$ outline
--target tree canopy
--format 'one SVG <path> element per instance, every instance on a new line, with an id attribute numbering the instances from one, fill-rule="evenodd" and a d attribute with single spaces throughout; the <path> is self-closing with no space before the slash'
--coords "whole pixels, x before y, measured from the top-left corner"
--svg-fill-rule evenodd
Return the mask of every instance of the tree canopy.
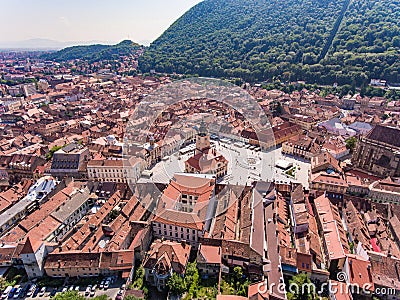
<path id="1" fill-rule="evenodd" d="M 197 5 L 182 16 L 152 44 L 139 59 L 139 68 L 145 72 L 153 70 L 163 73 L 175 73 L 230 78 L 239 78 L 248 82 L 272 80 L 290 81 L 303 80 L 309 83 L 328 84 L 338 83 L 360 86 L 367 83 L 372 78 L 380 78 L 395 82 L 400 82 L 400 62 L 398 58 L 400 46 L 400 13 L 398 9 L 398 0 L 364 0 L 356 1 L 342 0 L 289 0 L 285 1 L 267 0 L 206 0 Z"/>
<path id="2" fill-rule="evenodd" d="M 125 40 L 115 45 L 105 45 L 99 44 L 84 46 L 78 46 L 68 47 L 59 51 L 48 53 L 43 54 L 41 58 L 49 60 L 62 61 L 74 60 L 76 59 L 87 60 L 90 62 L 94 62 L 104 60 L 111 60 L 116 59 L 122 56 L 126 56 L 134 54 L 137 50 L 141 48 L 140 45 L 129 40 Z"/>
<path id="3" fill-rule="evenodd" d="M 168 280 L 167 285 L 170 290 L 172 294 L 176 295 L 180 295 L 184 293 L 186 290 L 186 285 L 184 280 L 179 274 L 174 272 L 170 278 Z"/>
<path id="4" fill-rule="evenodd" d="M 56 300 L 85 300 L 86 298 L 78 293 L 78 291 L 66 291 L 68 292 L 59 293 L 52 299 Z M 111 300 L 111 298 L 106 295 L 101 295 L 93 298 L 91 299 L 98 300 Z"/>
<path id="5" fill-rule="evenodd" d="M 287 295 L 288 300 L 309 300 L 316 299 L 316 292 L 313 285 L 312 284 L 310 278 L 305 274 L 300 273 L 294 276 L 290 279 L 289 284 L 289 291 Z"/>

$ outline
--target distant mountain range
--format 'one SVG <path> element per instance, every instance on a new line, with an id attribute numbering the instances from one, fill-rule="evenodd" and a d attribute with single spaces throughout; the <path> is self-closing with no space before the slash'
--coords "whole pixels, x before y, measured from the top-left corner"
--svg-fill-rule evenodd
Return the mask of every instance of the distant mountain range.
<path id="1" fill-rule="evenodd" d="M 35 38 L 36 39 L 31 39 L 19 41 L 0 42 L 0 49 L 13 49 L 18 50 L 16 49 L 27 50 L 59 50 L 68 47 L 76 45 L 84 45 L 101 44 L 110 45 L 113 43 L 102 41 L 78 41 L 62 42 L 54 40 L 49 39 Z"/>
<path id="2" fill-rule="evenodd" d="M 98 44 L 83 46 L 76 46 L 68 47 L 58 51 L 45 53 L 41 57 L 47 60 L 61 61 L 65 61 L 77 59 L 86 60 L 92 62 L 103 60 L 109 60 L 116 59 L 122 56 L 126 56 L 134 54 L 144 46 L 142 46 L 129 40 L 125 40 L 115 45 L 108 45 Z"/>

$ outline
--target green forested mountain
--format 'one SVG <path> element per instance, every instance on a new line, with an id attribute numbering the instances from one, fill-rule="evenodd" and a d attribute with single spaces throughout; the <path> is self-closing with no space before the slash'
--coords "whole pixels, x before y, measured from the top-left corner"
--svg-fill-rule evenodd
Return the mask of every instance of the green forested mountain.
<path id="1" fill-rule="evenodd" d="M 43 59 L 59 61 L 64 61 L 76 59 L 83 59 L 92 62 L 103 60 L 111 60 L 122 56 L 131 55 L 135 53 L 141 46 L 129 40 L 125 40 L 115 45 L 103 45 L 99 44 L 86 46 L 78 46 L 68 47 L 59 51 L 50 53 L 43 54 L 42 57 Z"/>
<path id="2" fill-rule="evenodd" d="M 399 38 L 400 34 L 400 0 L 394 0 L 246 0 L 204 0 L 182 16 L 150 46 L 139 60 L 139 67 L 146 72 L 153 69 L 159 72 L 190 74 L 194 75 L 239 78 L 249 81 L 260 81 L 278 79 L 285 81 L 304 80 L 310 83 L 329 84 L 333 83 L 363 85 L 371 78 L 382 78 L 394 82 L 400 82 Z"/>

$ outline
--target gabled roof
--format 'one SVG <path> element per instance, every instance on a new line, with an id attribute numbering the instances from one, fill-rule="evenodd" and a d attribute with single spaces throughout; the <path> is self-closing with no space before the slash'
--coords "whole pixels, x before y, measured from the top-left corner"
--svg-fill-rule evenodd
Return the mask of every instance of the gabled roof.
<path id="1" fill-rule="evenodd" d="M 201 258 L 205 263 L 212 264 L 220 264 L 221 262 L 221 249 L 219 246 L 201 245 L 200 244 L 199 250 L 199 254 Z"/>
<path id="2" fill-rule="evenodd" d="M 371 263 L 363 258 L 357 255 L 347 254 L 348 266 L 349 264 L 348 278 L 351 284 L 355 284 L 360 287 L 365 287 L 370 291 L 374 291 L 374 285 L 372 276 Z M 369 284 L 368 286 L 365 284 Z"/>
<path id="3" fill-rule="evenodd" d="M 400 139 L 398 138 L 400 135 L 400 129 L 393 127 L 384 126 L 380 125 L 376 125 L 367 135 L 366 138 L 379 142 L 394 146 L 396 147 L 400 147 Z"/>
<path id="4" fill-rule="evenodd" d="M 30 238 L 28 237 L 26 240 L 26 241 L 20 253 L 21 254 L 31 254 L 35 253 L 35 252 L 32 245 Z"/>
<path id="5" fill-rule="evenodd" d="M 188 243 L 179 243 L 171 241 L 166 240 L 164 241 L 160 240 L 156 240 L 151 246 L 150 250 L 147 255 L 143 262 L 143 266 L 148 269 L 152 269 L 157 266 L 161 266 L 162 263 L 164 267 L 171 266 L 174 270 L 176 272 L 181 274 L 185 271 L 189 258 L 191 247 Z"/>
<path id="6" fill-rule="evenodd" d="M 323 152 L 311 158 L 311 170 L 314 174 L 315 170 L 319 171 L 321 168 L 326 168 L 331 167 L 336 171 L 340 173 L 342 173 L 342 169 L 339 164 L 338 160 L 332 156 L 329 152 Z"/>

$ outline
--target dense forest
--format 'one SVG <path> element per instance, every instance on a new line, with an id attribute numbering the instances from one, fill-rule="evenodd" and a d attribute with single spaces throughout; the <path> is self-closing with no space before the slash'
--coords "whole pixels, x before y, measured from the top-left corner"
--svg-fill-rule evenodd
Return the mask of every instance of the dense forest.
<path id="1" fill-rule="evenodd" d="M 231 78 L 239 78 L 246 81 L 290 81 L 303 80 L 309 83 L 330 85 L 336 82 L 341 85 L 346 84 L 361 86 L 369 82 L 369 78 L 381 78 L 393 82 L 400 82 L 400 61 L 399 57 L 400 41 L 400 0 L 289 0 L 285 1 L 271 0 L 204 0 L 182 16 L 152 44 L 139 59 L 139 66 L 143 72 L 151 71 Z"/>
<path id="2" fill-rule="evenodd" d="M 78 46 L 68 47 L 59 51 L 47 53 L 43 54 L 41 58 L 49 60 L 61 61 L 65 61 L 77 59 L 86 60 L 90 62 L 94 62 L 104 60 L 111 60 L 116 59 L 122 56 L 126 56 L 134 54 L 141 46 L 129 40 L 125 40 L 115 45 L 103 45 L 99 44 L 86 46 Z"/>

